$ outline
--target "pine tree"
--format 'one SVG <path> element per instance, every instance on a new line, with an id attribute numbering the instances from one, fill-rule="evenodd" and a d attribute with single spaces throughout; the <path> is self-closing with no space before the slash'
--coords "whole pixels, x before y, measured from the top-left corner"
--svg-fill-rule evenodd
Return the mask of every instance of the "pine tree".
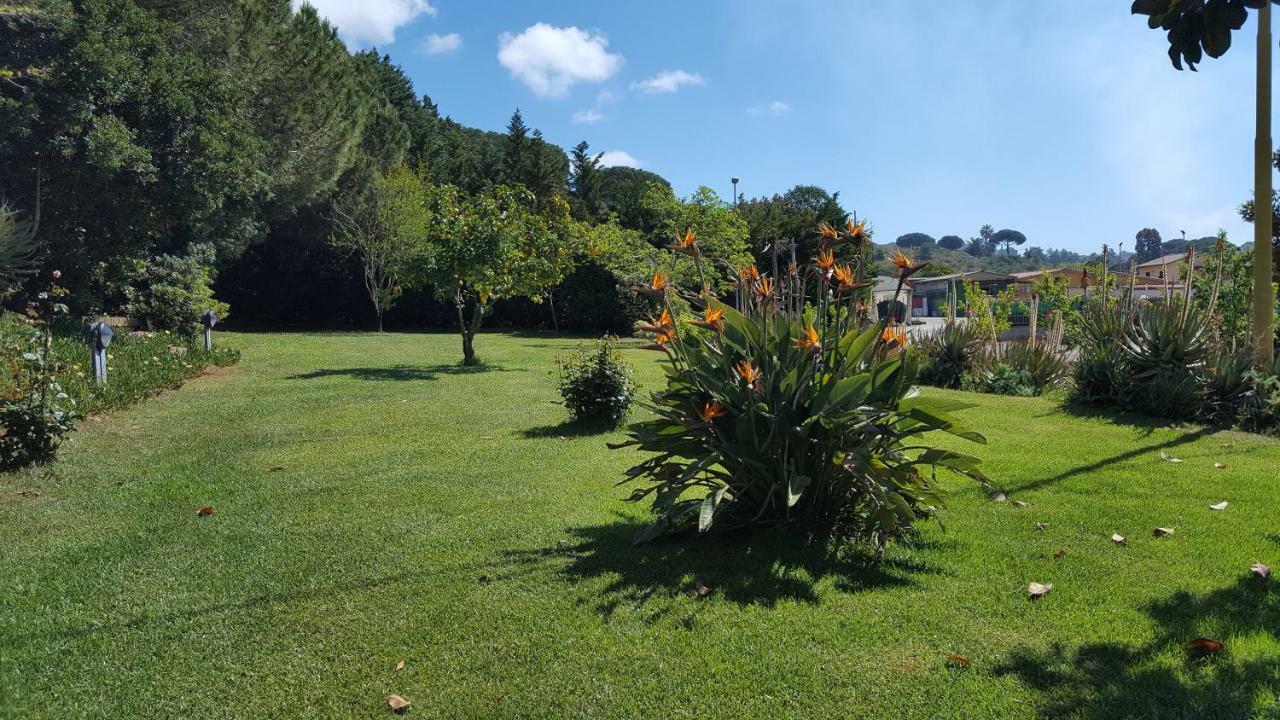
<path id="1" fill-rule="evenodd" d="M 584 140 L 573 148 L 570 157 L 569 191 L 575 217 L 580 220 L 593 221 L 600 219 L 602 212 L 602 184 L 599 169 L 603 153 L 598 153 L 593 156 L 589 153 L 589 143 Z"/>

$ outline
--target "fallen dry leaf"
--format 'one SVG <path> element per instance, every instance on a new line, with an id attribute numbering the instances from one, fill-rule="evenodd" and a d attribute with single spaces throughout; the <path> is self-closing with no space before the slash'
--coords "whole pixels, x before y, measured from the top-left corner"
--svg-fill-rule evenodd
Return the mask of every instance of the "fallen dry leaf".
<path id="1" fill-rule="evenodd" d="M 1013 506 L 1023 508 L 1030 506 L 1028 502 L 1020 500 L 1014 500 L 1012 503 Z"/>
<path id="2" fill-rule="evenodd" d="M 1259 562 L 1252 565 L 1250 569 L 1251 572 L 1261 578 L 1266 579 L 1269 577 L 1272 568 L 1268 565 Z"/>
<path id="3" fill-rule="evenodd" d="M 949 655 L 946 659 L 948 665 L 953 666 L 957 666 L 965 668 L 971 667 L 971 661 L 963 656 L 957 655 Z"/>
<path id="4" fill-rule="evenodd" d="M 406 664 L 403 659 L 396 664 L 395 669 L 397 671 L 403 670 Z"/>
<path id="5" fill-rule="evenodd" d="M 1226 509 L 1230 503 L 1227 501 L 1223 501 L 1209 506 L 1211 510 L 1220 511 Z"/>
<path id="6" fill-rule="evenodd" d="M 388 704 L 392 711 L 398 713 L 407 710 L 410 706 L 410 702 L 396 694 L 389 694 L 386 699 Z"/>
<path id="7" fill-rule="evenodd" d="M 574 438 L 574 436 L 560 436 L 561 441 L 572 441 Z"/>
<path id="8" fill-rule="evenodd" d="M 1216 463 L 1215 464 L 1215 468 L 1222 470 L 1227 468 L 1227 465 L 1224 463 L 1218 462 Z"/>
<path id="9" fill-rule="evenodd" d="M 1066 555 L 1066 549 L 1059 549 L 1054 553 L 1053 558 L 1056 559 L 1060 559 Z"/>
<path id="10" fill-rule="evenodd" d="M 1168 536 L 1174 534 L 1174 529 L 1170 528 L 1162 527 L 1158 527 L 1153 530 L 1153 537 L 1161 537 Z"/>
<path id="11" fill-rule="evenodd" d="M 1035 525 L 1036 530 L 1042 533 L 1045 532 L 1046 527 L 1044 522 L 1036 522 Z"/>
<path id="12" fill-rule="evenodd" d="M 1051 591 L 1053 587 L 1053 583 L 1047 583 L 1043 584 L 1035 582 L 1030 582 L 1027 587 L 1027 592 L 1030 600 L 1034 600 L 1038 599 Z"/>
<path id="13" fill-rule="evenodd" d="M 711 591 L 709 587 L 700 579 L 695 577 L 694 580 L 694 589 L 697 597 L 706 597 Z"/>
<path id="14" fill-rule="evenodd" d="M 1215 639 L 1201 637 L 1193 639 L 1189 643 L 1190 649 L 1195 652 L 1205 654 L 1218 654 L 1225 648 L 1222 642 Z"/>
<path id="15" fill-rule="evenodd" d="M 1119 534 L 1114 534 L 1110 537 L 1113 543 L 1122 545 L 1126 544 L 1126 538 Z"/>
<path id="16" fill-rule="evenodd" d="M 1164 451 L 1160 451 L 1160 458 L 1166 462 L 1175 463 L 1180 463 L 1183 461 L 1171 455 Z"/>
<path id="17" fill-rule="evenodd" d="M 204 517 L 214 514 L 215 511 L 213 505 L 209 505 L 200 508 L 197 512 L 197 516 Z"/>
<path id="18" fill-rule="evenodd" d="M 991 499 L 996 502 L 1004 502 L 1007 500 L 1007 496 L 1002 492 L 998 491 L 991 495 Z"/>

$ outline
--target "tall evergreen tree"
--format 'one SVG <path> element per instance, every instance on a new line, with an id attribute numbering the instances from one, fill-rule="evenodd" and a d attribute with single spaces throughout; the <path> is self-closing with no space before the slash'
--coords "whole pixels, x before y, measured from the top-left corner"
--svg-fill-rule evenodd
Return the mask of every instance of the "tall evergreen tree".
<path id="1" fill-rule="evenodd" d="M 584 140 L 573 148 L 570 157 L 569 191 L 574 215 L 578 220 L 593 221 L 600 219 L 603 210 L 602 189 L 602 180 L 599 170 L 603 153 L 591 155 L 588 142 Z"/>
<path id="2" fill-rule="evenodd" d="M 1137 233 L 1134 259 L 1139 263 L 1158 258 L 1163 254 L 1161 234 L 1153 228 L 1144 228 Z"/>

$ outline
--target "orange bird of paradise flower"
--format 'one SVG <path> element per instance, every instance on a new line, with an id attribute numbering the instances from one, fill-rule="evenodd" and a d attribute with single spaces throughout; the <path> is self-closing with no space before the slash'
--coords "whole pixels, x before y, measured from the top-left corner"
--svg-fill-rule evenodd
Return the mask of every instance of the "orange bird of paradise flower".
<path id="1" fill-rule="evenodd" d="M 855 223 L 851 218 L 847 223 L 846 229 L 850 238 L 857 242 L 861 242 L 865 240 L 867 236 L 866 231 L 866 220 Z"/>
<path id="2" fill-rule="evenodd" d="M 717 332 L 723 332 L 724 326 L 724 311 L 718 308 L 708 307 L 704 310 L 703 319 L 690 321 L 691 324 L 713 330 Z"/>
<path id="3" fill-rule="evenodd" d="M 744 281 L 753 282 L 761 277 L 756 265 L 748 265 L 739 269 L 739 274 Z"/>
<path id="4" fill-rule="evenodd" d="M 821 221 L 818 226 L 818 231 L 822 238 L 830 240 L 834 240 L 838 238 L 838 233 L 834 227 L 825 221 Z"/>
<path id="5" fill-rule="evenodd" d="M 839 284 L 842 289 L 847 289 L 855 286 L 854 270 L 847 264 L 834 266 L 832 279 Z"/>
<path id="6" fill-rule="evenodd" d="M 912 258 L 904 254 L 899 249 L 895 254 L 891 260 L 892 264 L 897 267 L 904 278 L 923 268 L 928 262 L 915 263 Z"/>
<path id="7" fill-rule="evenodd" d="M 727 412 L 724 407 L 713 400 L 703 405 L 697 412 L 699 419 L 705 423 L 710 423 L 716 418 L 725 415 Z"/>
<path id="8" fill-rule="evenodd" d="M 761 376 L 761 371 L 753 366 L 750 361 L 745 359 L 738 362 L 735 367 L 736 373 L 747 382 L 748 387 L 754 387 Z"/>
<path id="9" fill-rule="evenodd" d="M 815 263 L 824 273 L 829 272 L 834 266 L 836 262 L 833 249 L 828 248 L 820 249 Z"/>
<path id="10" fill-rule="evenodd" d="M 821 344 L 818 332 L 812 324 L 809 324 L 802 333 L 801 336 L 793 339 L 793 346 L 801 350 L 816 351 L 821 349 Z"/>
<path id="11" fill-rule="evenodd" d="M 691 230 L 687 230 L 683 238 L 678 238 L 672 246 L 674 250 L 688 252 L 696 250 L 696 234 Z"/>
<path id="12" fill-rule="evenodd" d="M 663 271 L 659 270 L 654 273 L 650 284 L 651 290 L 660 291 L 665 290 L 669 284 L 669 274 Z"/>
<path id="13" fill-rule="evenodd" d="M 886 325 L 881 335 L 881 340 L 886 343 L 895 343 L 900 347 L 905 347 L 907 340 L 907 334 L 904 328 L 900 325 Z"/>
<path id="14" fill-rule="evenodd" d="M 761 276 L 752 290 L 762 299 L 764 299 L 772 296 L 774 291 L 774 281 L 770 278 L 766 276 Z"/>

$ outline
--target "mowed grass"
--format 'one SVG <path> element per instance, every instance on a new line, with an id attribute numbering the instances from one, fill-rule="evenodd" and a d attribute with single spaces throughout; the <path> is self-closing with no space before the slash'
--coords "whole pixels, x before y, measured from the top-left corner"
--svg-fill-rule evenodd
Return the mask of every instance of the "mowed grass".
<path id="1" fill-rule="evenodd" d="M 243 350 L 242 362 L 82 428 L 51 468 L 0 478 L 0 715 L 5 717 L 196 718 L 384 717 L 388 692 L 410 700 L 414 717 L 606 718 L 939 717 L 1277 717 L 1280 710 L 1280 592 L 1248 571 L 1255 561 L 1280 566 L 1280 442 L 1255 436 L 1072 415 L 1050 400 L 965 395 L 981 406 L 962 414 L 991 441 L 984 448 L 946 437 L 937 441 L 976 452 L 1013 502 L 996 503 L 971 482 L 956 478 L 942 524 L 927 524 L 918 547 L 894 546 L 879 566 L 857 551 L 829 560 L 767 533 L 632 547 L 629 539 L 647 516 L 613 485 L 637 455 L 604 447 L 622 435 L 587 435 L 565 423 L 555 392 L 554 358 L 571 350 L 575 341 L 550 336 L 486 334 L 477 339 L 485 368 L 461 368 L 455 336 L 400 334 L 219 334 L 220 341 Z M 644 386 L 653 389 L 661 378 L 654 353 L 627 350 Z M 1186 642 L 1201 635 L 1223 640 L 1227 649 L 1217 658 L 1192 658 Z M 1053 583 L 1053 592 L 1033 603 L 1024 590 L 1029 581 Z M 712 590 L 705 599 L 692 596 L 695 575 Z M 1153 538 L 1157 525 L 1176 529 L 1171 537 Z"/>

